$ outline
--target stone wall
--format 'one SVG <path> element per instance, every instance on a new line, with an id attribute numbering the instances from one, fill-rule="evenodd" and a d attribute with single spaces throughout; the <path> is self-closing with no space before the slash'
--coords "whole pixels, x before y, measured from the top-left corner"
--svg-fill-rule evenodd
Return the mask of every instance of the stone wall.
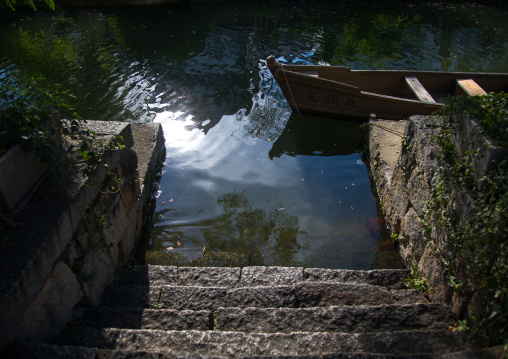
<path id="1" fill-rule="evenodd" d="M 155 169 L 165 149 L 161 126 L 154 124 L 133 125 L 126 123 L 93 121 L 87 125 L 100 136 L 106 144 L 120 140 L 122 148 L 104 151 L 103 163 L 90 172 L 84 170 L 78 171 L 73 182 L 66 184 L 66 190 L 59 190 L 52 176 L 47 177 L 24 208 L 14 219 L 15 224 L 4 233 L 7 245 L 0 249 L 0 348 L 13 341 L 18 342 L 32 341 L 47 342 L 67 324 L 77 303 L 97 305 L 104 289 L 112 282 L 117 264 L 129 261 L 139 238 L 150 202 Z"/>
<path id="2" fill-rule="evenodd" d="M 371 121 L 368 135 L 370 160 L 380 200 L 391 234 L 396 236 L 399 254 L 406 267 L 415 269 L 428 283 L 428 297 L 433 302 L 450 304 L 455 317 L 462 318 L 468 305 L 468 300 L 448 286 L 443 267 L 443 258 L 449 260 L 454 258 L 454 254 L 447 245 L 446 234 L 436 223 L 430 222 L 425 226 L 421 224 L 425 216 L 425 208 L 429 200 L 434 177 L 440 167 L 438 151 L 434 142 L 433 135 L 437 134 L 438 129 L 430 125 L 429 116 L 412 116 L 406 121 Z M 476 180 L 484 176 L 492 167 L 492 161 L 505 152 L 494 146 L 478 132 L 474 121 L 464 120 L 460 131 L 452 136 L 455 147 L 462 155 L 473 148 L 485 148 L 483 156 L 472 160 L 476 169 L 475 176 Z M 459 225 L 466 223 L 471 214 L 474 202 L 470 194 L 465 190 L 454 190 L 454 200 L 453 207 L 458 217 Z M 462 267 L 453 268 L 460 279 L 467 280 L 467 274 Z M 426 239 L 423 232 L 431 228 L 431 240 Z M 433 119 L 434 124 L 439 120 Z"/>
<path id="3" fill-rule="evenodd" d="M 428 293 L 431 302 L 449 303 L 451 300 L 439 259 L 434 250 L 431 243 L 424 238 L 421 221 L 424 217 L 424 209 L 429 199 L 431 181 L 439 166 L 437 149 L 431 144 L 431 135 L 438 130 L 427 128 L 424 124 L 427 117 L 419 116 L 412 116 L 405 127 L 404 134 L 405 145 L 402 147 L 402 136 L 398 140 L 401 144 L 398 158 L 391 174 L 389 183 L 378 187 L 382 205 L 390 232 L 397 235 L 398 248 L 400 256 L 407 268 L 415 268 L 422 277 L 427 280 L 429 287 Z"/>

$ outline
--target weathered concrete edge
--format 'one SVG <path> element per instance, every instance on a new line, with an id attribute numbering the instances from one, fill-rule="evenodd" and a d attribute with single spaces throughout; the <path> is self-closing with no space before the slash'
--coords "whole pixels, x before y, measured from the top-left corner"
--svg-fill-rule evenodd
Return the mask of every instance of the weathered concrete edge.
<path id="1" fill-rule="evenodd" d="M 156 181 L 157 170 L 165 158 L 166 154 L 165 140 L 161 124 L 155 123 L 147 123 L 143 124 L 132 124 L 133 137 L 135 138 L 133 149 L 137 156 L 138 160 L 138 173 L 140 180 L 140 187 L 141 193 L 139 198 L 141 219 L 143 224 L 147 221 L 147 217 L 150 211 L 150 206 L 153 196 L 155 190 L 154 185 Z M 142 228 L 138 228 L 136 238 L 132 250 L 129 251 L 131 256 L 139 244 L 142 234 Z"/>
<path id="2" fill-rule="evenodd" d="M 407 121 L 377 120 L 371 120 L 366 134 L 368 143 L 369 153 L 369 159 L 378 194 L 382 208 L 383 208 L 387 198 L 390 194 L 391 184 L 394 170 L 397 165 L 402 147 L 402 138 L 406 130 L 407 125 Z"/>
<path id="3" fill-rule="evenodd" d="M 147 123 L 145 124 L 132 124 L 132 131 L 135 139 L 133 149 L 136 153 L 138 158 L 138 170 L 139 176 L 142 180 L 141 187 L 141 201 L 147 201 L 142 203 L 142 207 L 146 209 L 147 202 L 150 200 L 152 193 L 152 185 L 155 180 L 157 165 L 158 167 L 165 156 L 165 143 L 164 136 L 161 124 L 153 123 Z M 145 141 L 144 141 L 136 140 L 137 137 L 144 137 Z M 150 142 L 150 135 L 152 139 Z M 152 134 L 149 133 L 153 130 Z"/>

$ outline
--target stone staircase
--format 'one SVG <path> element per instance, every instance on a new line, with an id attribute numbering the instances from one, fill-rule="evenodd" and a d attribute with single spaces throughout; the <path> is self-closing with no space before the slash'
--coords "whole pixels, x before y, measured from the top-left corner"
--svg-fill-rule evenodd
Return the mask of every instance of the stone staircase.
<path id="1" fill-rule="evenodd" d="M 148 265 L 134 269 L 119 270 L 115 282 L 106 290 L 98 308 L 77 308 L 72 322 L 53 344 L 34 344 L 12 345 L 4 352 L 6 358 L 251 358 L 287 358 L 410 359 L 445 358 L 447 354 L 471 348 L 462 335 L 447 329 L 455 323 L 448 306 L 430 303 L 417 291 L 404 289 L 404 281 L 409 272 L 405 270 L 384 270 L 362 271 L 273 267 L 211 268 L 169 267 Z"/>

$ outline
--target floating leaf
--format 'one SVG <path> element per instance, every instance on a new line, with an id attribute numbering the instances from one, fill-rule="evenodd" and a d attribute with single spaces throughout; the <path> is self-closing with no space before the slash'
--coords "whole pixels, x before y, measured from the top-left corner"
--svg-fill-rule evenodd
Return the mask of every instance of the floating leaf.
<path id="1" fill-rule="evenodd" d="M 203 253 L 205 250 L 205 246 L 203 249 Z"/>

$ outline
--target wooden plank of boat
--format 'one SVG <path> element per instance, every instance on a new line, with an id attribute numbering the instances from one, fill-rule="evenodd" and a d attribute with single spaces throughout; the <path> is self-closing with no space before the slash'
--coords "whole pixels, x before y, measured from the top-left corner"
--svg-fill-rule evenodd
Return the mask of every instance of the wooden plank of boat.
<path id="1" fill-rule="evenodd" d="M 375 113 L 378 118 L 395 119 L 403 119 L 413 115 L 429 115 L 445 104 L 440 100 L 454 94 L 458 86 L 457 81 L 472 79 L 487 92 L 508 91 L 508 73 L 474 73 L 398 70 L 351 70 L 346 67 L 306 65 L 283 65 L 277 62 L 271 55 L 267 59 L 267 65 L 291 107 L 299 112 L 304 112 L 333 117 L 337 115 L 343 115 L 368 118 L 371 113 Z"/>
<path id="2" fill-rule="evenodd" d="M 472 79 L 464 79 L 460 80 L 457 80 L 457 87 L 456 94 L 459 95 L 465 94 L 471 96 L 484 95 L 488 94 Z"/>
<path id="3" fill-rule="evenodd" d="M 429 102 L 435 103 L 436 102 L 433 98 L 423 86 L 418 79 L 414 76 L 405 76 L 405 79 L 407 83 L 418 98 L 420 101 Z"/>

